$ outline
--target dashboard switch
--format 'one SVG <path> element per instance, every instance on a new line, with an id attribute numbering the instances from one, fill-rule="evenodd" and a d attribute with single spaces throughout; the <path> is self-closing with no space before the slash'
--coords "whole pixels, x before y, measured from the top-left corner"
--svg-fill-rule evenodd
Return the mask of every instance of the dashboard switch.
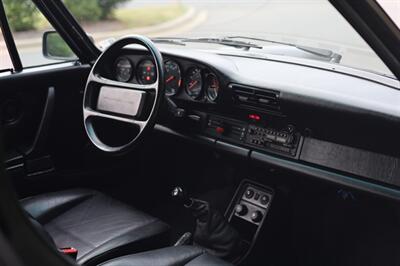
<path id="1" fill-rule="evenodd" d="M 263 195 L 260 200 L 261 204 L 265 205 L 268 204 L 269 200 L 269 197 L 267 195 Z"/>
<path id="2" fill-rule="evenodd" d="M 251 220 L 256 223 L 260 222 L 262 220 L 263 216 L 262 212 L 257 210 L 258 211 L 254 211 L 251 215 Z"/>
<path id="3" fill-rule="evenodd" d="M 235 211 L 238 215 L 243 216 L 247 214 L 248 210 L 247 206 L 244 204 L 237 204 L 235 208 Z"/>
<path id="4" fill-rule="evenodd" d="M 216 132 L 221 135 L 225 132 L 225 129 L 222 127 L 216 127 Z"/>
<path id="5" fill-rule="evenodd" d="M 253 197 L 254 195 L 254 190 L 250 189 L 248 189 L 245 193 L 245 197 L 249 199 Z"/>

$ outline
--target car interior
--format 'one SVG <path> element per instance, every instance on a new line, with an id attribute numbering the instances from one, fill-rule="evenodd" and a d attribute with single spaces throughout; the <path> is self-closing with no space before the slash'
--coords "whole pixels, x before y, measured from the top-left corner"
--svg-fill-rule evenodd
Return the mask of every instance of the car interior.
<path id="1" fill-rule="evenodd" d="M 49 36 L 60 35 L 78 57 L 74 60 L 16 71 L 0 73 L 0 105 L 5 173 L 11 180 L 24 216 L 46 246 L 61 258 L 80 265 L 124 266 L 131 265 L 398 265 L 400 261 L 400 140 L 400 84 L 398 79 L 323 61 L 280 60 L 279 55 L 261 58 L 247 56 L 243 53 L 229 50 L 216 52 L 161 45 L 172 40 L 150 38 L 133 34 L 117 40 L 100 52 L 60 1 L 34 1 L 56 29 L 43 38 L 43 51 L 47 51 Z M 373 42 L 383 31 L 373 28 L 384 24 L 360 19 L 362 12 L 373 12 L 375 1 L 353 6 L 345 1 L 330 1 L 368 42 L 396 76 L 400 60 L 399 51 L 389 53 L 390 48 L 399 44 L 399 31 L 386 32 L 387 45 Z M 5 37 L 8 29 L 2 18 L 2 30 Z M 237 46 L 246 44 L 238 42 L 226 44 Z M 390 36 L 398 42 L 390 42 Z M 14 49 L 10 41 L 8 49 Z"/>

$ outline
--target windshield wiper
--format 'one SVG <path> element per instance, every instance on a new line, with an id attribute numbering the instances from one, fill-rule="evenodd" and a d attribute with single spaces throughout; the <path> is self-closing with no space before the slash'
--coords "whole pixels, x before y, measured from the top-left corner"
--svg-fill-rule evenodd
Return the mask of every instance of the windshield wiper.
<path id="1" fill-rule="evenodd" d="M 309 46 L 304 46 L 291 43 L 277 41 L 266 39 L 253 37 L 239 36 L 228 36 L 223 39 L 242 39 L 259 41 L 288 46 L 290 46 L 309 53 L 317 56 L 329 59 L 330 62 L 338 63 L 341 61 L 342 55 L 335 53 L 332 51 L 327 49 L 308 47 Z"/>
<path id="2" fill-rule="evenodd" d="M 155 43 L 174 44 L 177 45 L 185 46 L 186 44 L 180 41 L 180 38 L 168 38 L 158 37 L 156 38 L 152 38 L 151 40 Z"/>
<path id="3" fill-rule="evenodd" d="M 250 42 L 240 41 L 233 39 L 242 39 L 259 41 L 277 44 L 294 47 L 295 48 L 314 55 L 317 56 L 328 59 L 330 62 L 339 63 L 341 60 L 342 56 L 328 49 L 316 48 L 289 43 L 260 38 L 241 36 L 226 36 L 228 37 L 214 38 L 209 38 L 205 37 L 197 38 L 170 37 L 163 37 L 153 38 L 152 41 L 159 43 L 163 43 L 180 45 L 184 45 L 189 42 L 196 43 L 209 43 L 229 46 L 241 49 L 248 50 L 251 48 L 262 49 L 265 47 Z"/>
<path id="4" fill-rule="evenodd" d="M 168 43 L 173 44 L 184 45 L 189 42 L 196 43 L 209 43 L 229 46 L 241 49 L 249 50 L 251 48 L 262 49 L 263 47 L 253 43 L 249 42 L 240 41 L 234 40 L 227 38 L 209 38 L 205 37 L 199 38 L 181 38 L 177 37 L 167 38 L 160 37 L 158 38 L 154 38 L 151 40 L 157 43 Z"/>
<path id="5" fill-rule="evenodd" d="M 249 42 L 240 41 L 229 39 L 231 38 L 187 38 L 180 41 L 185 42 L 193 42 L 206 43 L 210 43 L 224 45 L 234 47 L 236 48 L 249 50 L 251 48 L 262 49 L 263 47 L 253 43 Z"/>

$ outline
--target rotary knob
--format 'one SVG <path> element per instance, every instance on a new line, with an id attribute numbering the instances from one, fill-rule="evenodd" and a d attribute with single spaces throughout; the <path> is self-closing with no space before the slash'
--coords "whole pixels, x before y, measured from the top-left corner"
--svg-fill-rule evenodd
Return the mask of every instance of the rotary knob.
<path id="1" fill-rule="evenodd" d="M 255 194 L 253 189 L 248 189 L 245 193 L 245 197 L 249 199 L 253 197 L 254 195 Z"/>
<path id="2" fill-rule="evenodd" d="M 247 206 L 243 204 L 237 204 L 235 208 L 235 211 L 238 215 L 243 216 L 247 214 L 248 210 Z"/>
<path id="3" fill-rule="evenodd" d="M 256 223 L 260 222 L 262 220 L 263 216 L 262 212 L 257 210 L 258 211 L 254 211 L 251 215 L 251 220 Z"/>

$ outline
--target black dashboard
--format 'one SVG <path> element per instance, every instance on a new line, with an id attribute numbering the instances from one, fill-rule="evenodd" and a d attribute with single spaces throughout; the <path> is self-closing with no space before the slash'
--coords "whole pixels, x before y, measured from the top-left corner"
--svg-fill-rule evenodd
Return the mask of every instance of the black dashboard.
<path id="1" fill-rule="evenodd" d="M 184 49 L 161 49 L 164 57 L 166 89 L 166 94 L 181 111 L 178 116 L 163 112 L 156 128 L 163 132 L 210 145 L 214 148 L 254 161 L 272 165 L 384 196 L 400 199 L 400 193 L 397 189 L 400 184 L 400 142 L 398 138 L 400 131 L 400 85 L 397 80 L 336 65 L 303 61 L 291 61 L 275 56 L 262 59 L 228 52 L 215 52 Z M 147 84 L 154 81 L 155 77 L 154 65 L 144 51 L 135 49 L 125 49 L 124 54 L 115 57 L 108 70 L 109 77 L 121 81 Z"/>

